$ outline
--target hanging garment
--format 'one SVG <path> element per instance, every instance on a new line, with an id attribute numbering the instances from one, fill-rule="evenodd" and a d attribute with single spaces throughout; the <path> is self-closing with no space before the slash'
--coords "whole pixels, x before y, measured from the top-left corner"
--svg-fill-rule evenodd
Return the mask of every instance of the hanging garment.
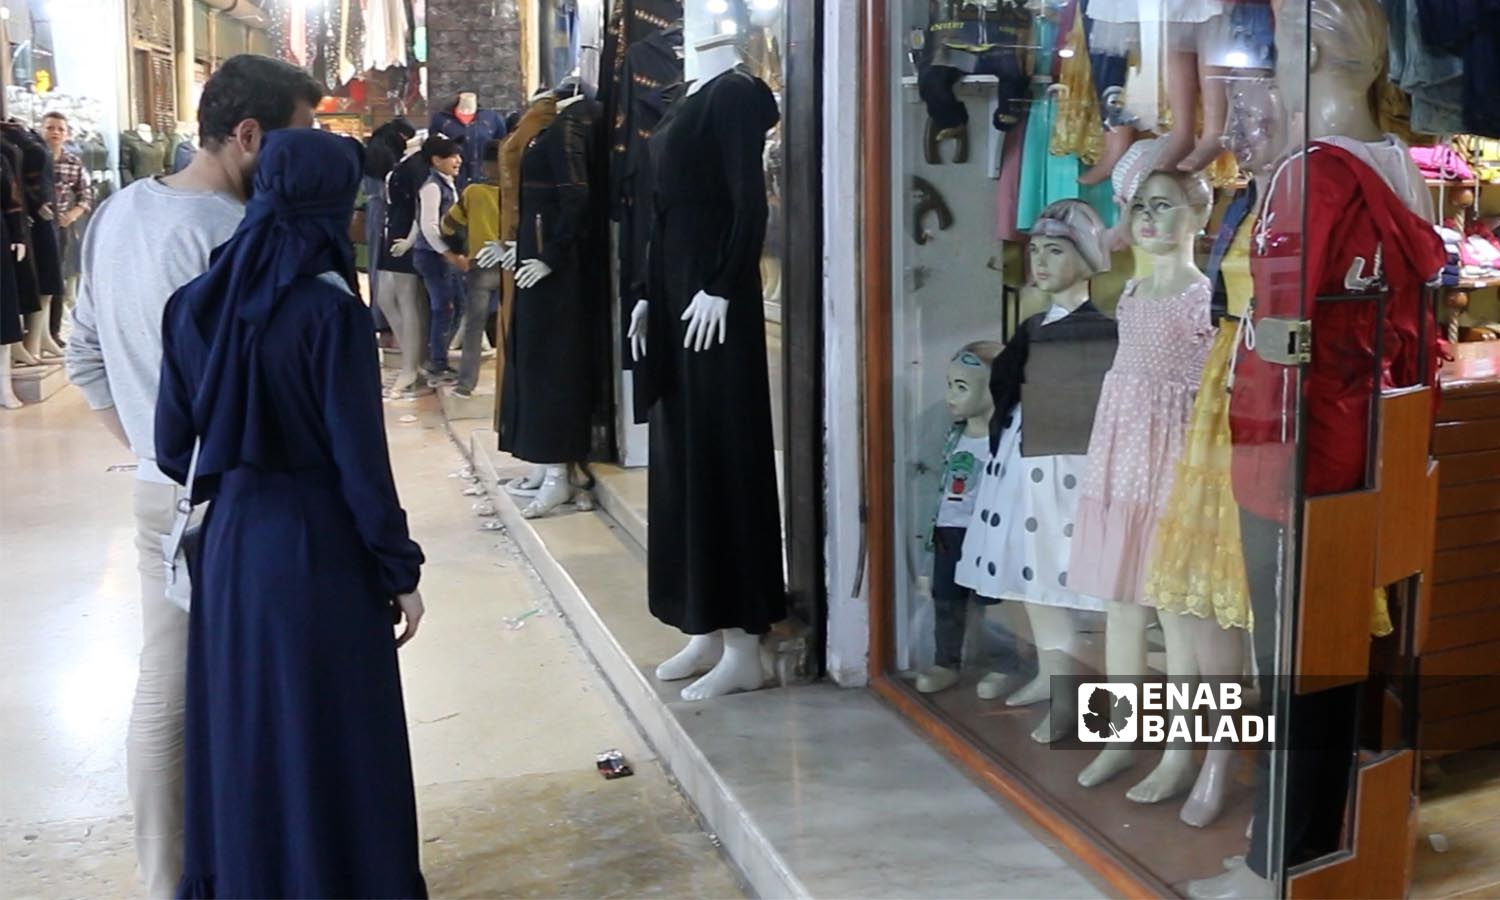
<path id="1" fill-rule="evenodd" d="M 507 341 L 501 419 L 500 447 L 521 459 L 540 464 L 562 464 L 586 460 L 590 454 L 592 417 L 596 406 L 594 367 L 607 357 L 607 347 L 596 346 L 593 339 L 602 318 L 609 314 L 597 279 L 584 270 L 599 270 L 598 243 L 590 232 L 590 171 L 598 104 L 582 98 L 559 109 L 552 124 L 530 141 L 521 158 L 517 260 L 540 259 L 552 272 L 531 288 L 517 288 Z"/>
<path id="2" fill-rule="evenodd" d="M 29 258 L 35 274 L 37 292 L 42 296 L 57 296 L 64 292 L 61 249 L 53 217 L 44 214 L 56 200 L 56 191 L 52 156 L 43 138 L 33 130 L 14 123 L 2 123 L 0 127 L 0 140 L 19 150 L 19 174 L 29 220 Z"/>
<path id="3" fill-rule="evenodd" d="M 25 244 L 25 208 L 18 181 L 13 173 L 8 155 L 0 152 L 0 260 L 4 261 L 0 268 L 0 348 L 21 341 L 23 337 L 21 287 L 19 273 L 23 266 L 11 249 L 12 244 Z"/>
<path id="4" fill-rule="evenodd" d="M 443 134 L 459 142 L 463 164 L 456 181 L 459 190 L 476 181 L 483 181 L 484 150 L 489 141 L 503 139 L 506 133 L 505 122 L 499 113 L 492 109 L 478 109 L 467 122 L 457 114 L 455 107 L 433 113 L 429 126 L 429 133 Z"/>
<path id="5" fill-rule="evenodd" d="M 775 99 L 765 83 L 738 69 L 715 77 L 671 107 L 650 141 L 653 212 L 649 250 L 648 351 L 636 375 L 648 379 L 644 398 L 650 405 L 650 441 L 648 594 L 652 614 L 687 634 L 704 634 L 730 627 L 761 635 L 787 614 L 760 265 L 768 212 L 763 163 L 765 135 L 780 119 Z M 686 326 L 681 318 L 699 290 L 727 299 L 725 341 L 700 352 L 683 349 Z"/>
<path id="6" fill-rule="evenodd" d="M 380 396 L 379 364 L 367 309 L 355 292 L 354 254 L 346 232 L 361 173 L 359 147 L 348 138 L 310 129 L 282 129 L 266 135 L 244 220 L 232 238 L 215 252 L 210 270 L 174 294 L 163 318 L 162 380 L 155 421 L 157 464 L 180 484 L 185 481 L 196 440 L 201 440 L 194 494 L 209 503 L 193 574 L 187 677 L 184 861 L 179 897 L 424 897 L 408 735 L 393 627 L 394 599 L 417 588 L 424 554 L 411 539 L 392 476 Z"/>
<path id="7" fill-rule="evenodd" d="M 120 167 L 122 186 L 127 185 L 138 179 L 156 176 L 165 172 L 168 158 L 169 141 L 166 135 L 154 132 L 152 142 L 146 141 L 132 128 L 120 134 Z"/>
<path id="8" fill-rule="evenodd" d="M 407 47 L 409 42 L 408 23 L 405 5 L 401 0 L 364 0 L 364 14 L 365 38 L 362 65 L 364 70 L 381 70 L 395 66 L 406 66 L 408 62 Z"/>
<path id="9" fill-rule="evenodd" d="M 1320 141 L 1282 164 L 1266 190 L 1255 236 L 1251 268 L 1255 284 L 1254 322 L 1270 317 L 1312 318 L 1312 357 L 1299 381 L 1306 425 L 1301 490 L 1312 496 L 1358 489 L 1365 481 L 1371 394 L 1378 388 L 1434 384 L 1437 361 L 1437 329 L 1429 323 L 1427 347 L 1420 344 L 1423 318 L 1432 316 L 1423 299 L 1423 286 L 1442 269 L 1447 255 L 1430 223 L 1412 211 L 1384 177 L 1343 147 Z M 1245 510 L 1264 520 L 1285 521 L 1293 499 L 1296 447 L 1291 438 L 1299 411 L 1294 395 L 1297 374 L 1252 352 L 1238 353 L 1230 408 L 1235 498 Z M 1388 291 L 1383 322 L 1378 319 L 1376 302 L 1316 302 L 1314 298 L 1382 290 Z M 1381 385 L 1372 384 L 1377 328 L 1382 328 Z M 1426 372 L 1418 366 L 1424 351 L 1430 366 Z"/>
<path id="10" fill-rule="evenodd" d="M 1103 127 L 1099 105 L 1093 102 L 1097 95 L 1094 84 L 1084 25 L 1086 16 L 1080 15 L 1071 16 L 1072 22 L 1065 34 L 1058 84 L 1062 86 L 1064 100 L 1055 114 L 1049 152 L 1057 156 L 1075 156 L 1085 164 L 1092 166 L 1098 159 L 1103 149 Z"/>
<path id="11" fill-rule="evenodd" d="M 1099 213 L 1106 226 L 1113 226 L 1116 212 L 1109 184 L 1083 186 L 1077 182 L 1084 168 L 1076 155 L 1055 156 L 1050 152 L 1059 103 L 1093 104 L 1089 96 L 1063 97 L 1048 91 L 1048 84 L 1037 83 L 1033 87 L 1021 156 L 1016 211 L 1016 227 L 1020 233 L 1029 230 L 1038 215 L 1050 204 L 1060 199 L 1082 199 Z M 1041 49 L 1036 52 L 1035 73 L 1055 77 L 1054 67 L 1058 59 L 1054 51 L 1058 38 L 1058 26 L 1045 18 L 1039 20 L 1033 33 Z"/>
<path id="12" fill-rule="evenodd" d="M 1072 548 L 1071 586 L 1078 591 L 1109 600 L 1154 605 L 1155 600 L 1144 591 L 1149 554 L 1169 498 L 1186 438 L 1186 428 L 1214 333 L 1210 315 L 1211 288 L 1205 279 L 1170 297 L 1152 298 L 1137 296 L 1141 281 L 1129 281 L 1117 307 L 1119 346 L 1113 367 L 1106 377 L 1089 446 L 1088 465 Z"/>
<path id="13" fill-rule="evenodd" d="M 1116 323 L 1088 301 L 1071 313 L 1056 305 L 1025 320 L 992 366 L 990 389 L 996 405 L 991 424 L 991 439 L 973 519 L 969 522 L 954 580 L 990 600 L 1010 599 L 1082 610 L 1103 610 L 1103 600 L 1080 593 L 1070 584 L 1071 546 L 1087 463 L 1085 454 L 1023 456 L 1022 441 L 1025 412 L 1021 398 L 1023 384 L 1035 383 L 1027 371 L 1033 345 L 1068 342 L 1105 348 L 1115 342 Z"/>
<path id="14" fill-rule="evenodd" d="M 499 156 L 500 182 L 499 239 L 503 242 L 515 242 L 518 238 L 520 215 L 521 183 L 521 164 L 524 153 L 534 138 L 551 125 L 557 114 L 557 99 L 549 93 L 533 101 L 501 146 Z M 516 287 L 513 272 L 504 270 L 501 279 L 502 298 L 500 314 L 505 334 L 509 333 L 514 313 Z M 497 395 L 500 399 L 497 424 L 503 419 L 504 395 L 503 381 L 504 368 L 499 373 L 500 383 L 497 387 Z"/>
<path id="15" fill-rule="evenodd" d="M 3 248 L 7 260 L 13 264 L 6 267 L 13 276 L 16 287 L 17 312 L 21 316 L 26 316 L 41 310 L 40 294 L 32 242 L 32 223 L 28 198 L 23 186 L 20 173 L 23 165 L 21 148 L 8 141 L 0 140 L 0 156 L 4 163 L 6 176 L 9 180 L 9 199 L 5 200 L 7 210 L 18 209 L 18 214 L 7 229 L 8 239 Z M 18 261 L 10 249 L 11 244 L 22 244 L 26 249 L 25 259 Z"/>
<path id="16" fill-rule="evenodd" d="M 1500 19 L 1500 0 L 1415 0 L 1415 13 L 1428 50 L 1452 54 L 1462 59 L 1462 127 L 1450 131 L 1500 138 L 1500 94 L 1494 90 L 1500 78 L 1500 29 L 1494 26 Z M 1409 54 L 1414 49 L 1408 44 Z"/>
<path id="17" fill-rule="evenodd" d="M 622 101 L 625 147 L 613 155 L 611 168 L 612 214 L 619 223 L 619 321 L 626 326 L 620 329 L 622 357 L 627 368 L 634 368 L 628 345 L 628 324 L 634 304 L 644 296 L 647 227 L 650 213 L 650 198 L 640 195 L 649 161 L 649 140 L 670 105 L 683 95 L 683 63 L 677 52 L 683 43 L 680 29 L 655 33 L 630 47 L 625 58 Z M 636 420 L 646 422 L 646 410 L 636 403 Z"/>

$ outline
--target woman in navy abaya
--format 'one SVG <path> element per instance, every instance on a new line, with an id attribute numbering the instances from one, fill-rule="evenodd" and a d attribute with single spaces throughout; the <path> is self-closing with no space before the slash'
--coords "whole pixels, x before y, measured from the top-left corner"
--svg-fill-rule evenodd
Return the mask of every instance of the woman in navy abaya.
<path id="1" fill-rule="evenodd" d="M 209 271 L 174 294 L 163 318 L 164 360 L 156 423 L 158 463 L 174 479 L 185 482 L 195 440 L 201 440 L 194 497 L 210 501 L 192 579 L 187 699 L 185 862 L 179 897 L 424 897 L 409 748 L 396 648 L 413 635 L 422 610 L 417 587 L 423 555 L 411 539 L 393 482 L 383 421 L 378 364 L 368 311 L 358 297 L 348 227 L 362 168 L 362 151 L 354 141 L 325 132 L 291 128 L 266 135 L 246 216 L 233 237 L 216 251 Z M 393 629 L 403 617 L 407 624 L 399 641 Z"/>

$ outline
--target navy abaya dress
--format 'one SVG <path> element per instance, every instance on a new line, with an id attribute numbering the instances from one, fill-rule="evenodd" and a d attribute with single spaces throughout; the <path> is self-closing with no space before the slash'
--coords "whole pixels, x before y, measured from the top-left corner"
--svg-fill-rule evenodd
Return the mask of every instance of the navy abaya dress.
<path id="1" fill-rule="evenodd" d="M 355 293 L 347 228 L 360 173 L 358 144 L 321 131 L 290 130 L 268 134 L 244 224 L 215 255 L 210 271 L 174 295 L 163 318 L 164 360 L 156 430 L 160 466 L 183 482 L 196 435 L 201 437 L 196 496 L 210 501 L 193 576 L 187 688 L 185 865 L 180 897 L 424 897 L 409 748 L 393 627 L 395 596 L 415 590 L 423 557 L 409 533 L 392 478 L 383 421 L 378 365 L 367 309 Z"/>

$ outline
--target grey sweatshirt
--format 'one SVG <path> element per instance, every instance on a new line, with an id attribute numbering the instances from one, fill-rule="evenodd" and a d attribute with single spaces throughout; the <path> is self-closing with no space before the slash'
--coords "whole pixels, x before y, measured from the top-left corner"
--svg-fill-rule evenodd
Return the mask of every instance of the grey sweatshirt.
<path id="1" fill-rule="evenodd" d="M 72 331 L 66 350 L 68 379 L 80 388 L 92 409 L 115 408 L 139 462 L 137 477 L 146 481 L 170 482 L 155 465 L 154 420 L 162 353 L 161 324 L 165 304 L 175 290 L 207 270 L 211 251 L 233 234 L 244 214 L 243 204 L 226 194 L 184 191 L 168 187 L 155 178 L 137 180 L 101 204 L 90 223 L 81 248 L 81 271 Z"/>

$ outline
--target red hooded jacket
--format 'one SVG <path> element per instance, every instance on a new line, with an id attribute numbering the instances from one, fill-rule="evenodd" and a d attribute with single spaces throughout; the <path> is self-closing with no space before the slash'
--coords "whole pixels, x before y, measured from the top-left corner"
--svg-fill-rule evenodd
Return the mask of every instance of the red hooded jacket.
<path id="1" fill-rule="evenodd" d="M 1308 496 L 1356 490 L 1365 485 L 1377 330 L 1381 325 L 1381 389 L 1436 383 L 1438 331 L 1423 298 L 1423 286 L 1443 268 L 1446 253 L 1431 223 L 1412 213 L 1377 173 L 1346 150 L 1315 141 L 1305 153 L 1283 164 L 1272 181 L 1252 245 L 1251 271 L 1255 289 L 1252 322 L 1271 317 L 1312 320 L 1311 361 L 1300 377 L 1300 394 L 1306 409 L 1305 462 L 1301 488 Z M 1291 507 L 1296 456 L 1299 368 L 1269 362 L 1241 346 L 1235 364 L 1230 410 L 1235 498 L 1243 509 L 1263 518 L 1285 522 Z M 1388 290 L 1383 323 L 1375 301 L 1317 301 L 1313 298 L 1375 292 Z M 1427 317 L 1427 367 L 1422 370 L 1422 317 Z"/>

